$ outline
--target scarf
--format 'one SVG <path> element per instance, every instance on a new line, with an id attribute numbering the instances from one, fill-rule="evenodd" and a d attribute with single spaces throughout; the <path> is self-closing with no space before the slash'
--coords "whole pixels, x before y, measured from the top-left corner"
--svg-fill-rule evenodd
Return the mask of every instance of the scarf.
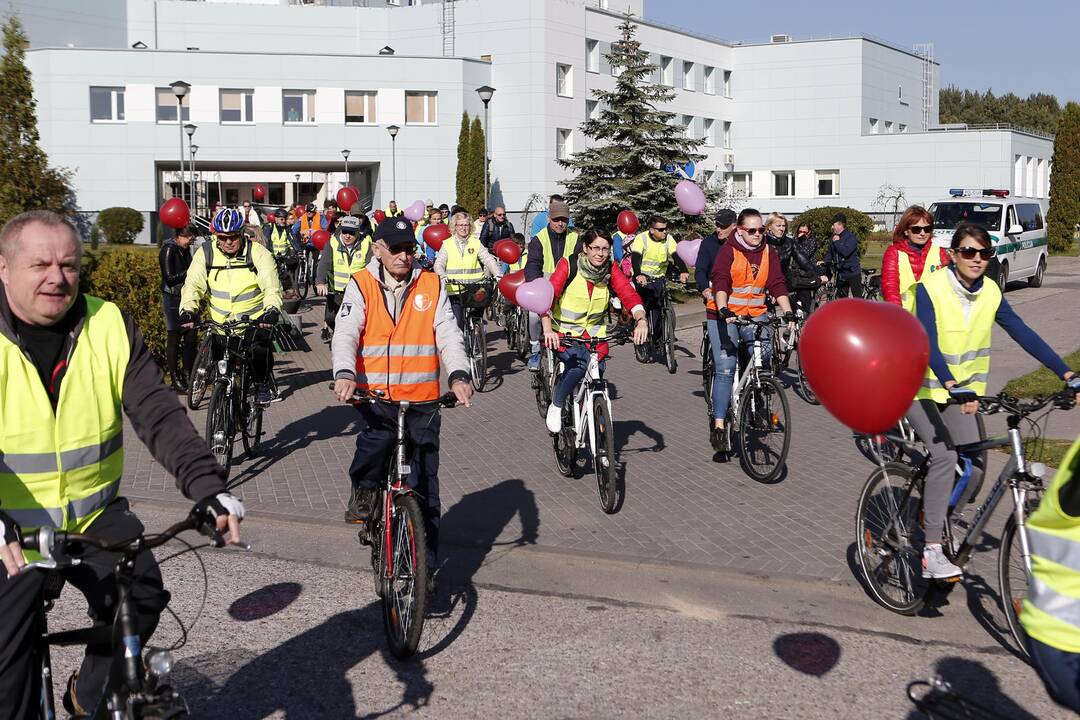
<path id="1" fill-rule="evenodd" d="M 593 267 L 586 257 L 584 251 L 578 254 L 578 274 L 584 278 L 587 282 L 594 284 L 607 284 L 610 278 L 611 270 L 611 263 L 606 261 L 600 268 Z"/>

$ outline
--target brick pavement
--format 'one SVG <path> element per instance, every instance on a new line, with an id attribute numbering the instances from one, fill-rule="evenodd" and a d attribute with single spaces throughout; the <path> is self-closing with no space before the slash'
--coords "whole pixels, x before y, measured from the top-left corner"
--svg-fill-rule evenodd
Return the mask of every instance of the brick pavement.
<path id="1" fill-rule="evenodd" d="M 613 386 L 616 444 L 624 469 L 626 499 L 619 513 L 608 517 L 599 509 L 591 466 L 584 464 L 580 478 L 570 479 L 558 475 L 549 439 L 534 402 L 527 371 L 507 353 L 500 333 L 489 338 L 495 377 L 472 408 L 444 412 L 441 475 L 444 513 L 468 495 L 443 531 L 444 543 L 467 544 L 476 537 L 512 542 L 527 528 L 541 546 L 627 558 L 693 563 L 763 574 L 778 574 L 848 581 L 852 576 L 848 563 L 857 494 L 873 466 L 857 452 L 850 433 L 819 407 L 810 406 L 789 390 L 793 436 L 787 477 L 767 486 L 748 479 L 735 462 L 715 463 L 708 442 L 697 351 L 701 330 L 693 325 L 679 332 L 679 372 L 669 376 L 662 366 L 637 364 L 629 347 L 616 348 L 606 374 Z M 325 386 L 330 377 L 328 348 L 317 340 L 321 303 L 302 310 L 311 351 L 279 355 L 277 371 L 286 399 L 266 412 L 264 456 L 253 460 L 242 456 L 239 442 L 232 478 L 245 481 L 238 490 L 249 510 L 303 519 L 339 521 L 348 497 L 347 471 L 355 441 L 354 409 L 333 403 Z M 129 430 L 125 492 L 132 497 L 176 499 L 172 481 Z M 1020 311 L 1029 317 L 1042 304 L 1036 297 Z M 191 418 L 202 431 L 206 413 L 194 412 Z M 1048 286 L 1073 279 L 1048 276 Z M 1050 337 L 1056 347 L 1076 340 Z"/>

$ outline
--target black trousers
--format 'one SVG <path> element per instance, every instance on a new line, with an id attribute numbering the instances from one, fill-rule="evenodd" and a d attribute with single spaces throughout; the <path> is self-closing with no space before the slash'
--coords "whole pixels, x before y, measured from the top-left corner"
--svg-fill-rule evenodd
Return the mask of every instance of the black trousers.
<path id="1" fill-rule="evenodd" d="M 862 281 L 861 272 L 856 274 L 839 276 L 836 281 L 837 293 L 837 298 L 845 297 L 850 293 L 851 297 L 859 298 L 863 297 Z"/>
<path id="2" fill-rule="evenodd" d="M 251 364 L 252 377 L 255 383 L 260 384 L 269 381 L 273 360 L 272 331 L 268 329 L 257 328 L 249 330 L 245 337 L 250 338 L 252 355 Z M 214 362 L 221 360 L 225 355 L 226 339 L 223 335 L 211 334 L 211 349 Z M 229 340 L 235 345 L 241 341 L 238 337 L 234 337 Z"/>
<path id="3" fill-rule="evenodd" d="M 436 406 L 408 410 L 406 417 L 406 436 L 413 449 L 411 455 L 411 473 L 407 483 L 420 495 L 425 522 L 429 561 L 433 563 L 437 555 L 441 509 L 438 475 L 441 414 Z M 387 470 L 397 438 L 397 407 L 379 403 L 363 403 L 357 406 L 361 419 L 354 457 L 349 472 L 353 485 L 361 489 L 374 490 L 386 482 Z"/>
<path id="4" fill-rule="evenodd" d="M 0 718 L 19 720 L 37 718 L 41 691 L 39 641 L 45 621 L 42 592 L 46 574 L 39 570 L 31 570 L 14 577 L 5 576 L 0 581 Z M 91 549 L 84 554 L 82 564 L 62 571 L 63 579 L 82 593 L 87 599 L 90 617 L 94 624 L 111 624 L 119 601 L 113 572 L 120 554 Z M 144 646 L 151 636 L 170 597 L 164 589 L 159 569 L 152 553 L 148 550 L 137 555 L 135 573 L 143 577 L 131 592 L 138 613 L 140 632 Z M 108 677 L 113 652 L 109 644 L 88 646 L 79 673 L 76 691 L 79 704 L 90 711 L 101 697 Z M 115 541 L 131 539 L 144 531 L 143 525 L 130 510 L 126 499 L 118 498 L 109 505 L 87 530 L 88 534 Z M 54 689 L 58 704 L 68 678 L 54 678 Z"/>
<path id="5" fill-rule="evenodd" d="M 666 280 L 662 278 L 648 279 L 644 285 L 637 285 L 636 288 L 642 300 L 643 306 L 647 313 L 650 340 L 657 336 L 660 318 L 659 313 L 661 297 L 666 285 Z"/>
<path id="6" fill-rule="evenodd" d="M 335 323 L 336 315 L 341 305 L 343 293 L 335 292 L 328 292 L 326 296 L 326 304 L 324 314 L 324 320 L 327 327 L 333 331 L 336 327 Z"/>

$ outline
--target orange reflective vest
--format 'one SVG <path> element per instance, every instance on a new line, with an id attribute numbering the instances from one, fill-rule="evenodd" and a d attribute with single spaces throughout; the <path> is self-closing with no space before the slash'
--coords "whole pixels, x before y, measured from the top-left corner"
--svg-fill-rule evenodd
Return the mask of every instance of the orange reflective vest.
<path id="1" fill-rule="evenodd" d="M 307 240 L 314 231 L 322 229 L 322 219 L 320 214 L 316 212 L 309 222 L 308 214 L 304 213 L 302 214 L 300 219 L 301 225 L 301 236 Z"/>
<path id="2" fill-rule="evenodd" d="M 728 308 L 737 315 L 756 317 L 766 313 L 765 291 L 769 270 L 769 248 L 763 250 L 761 263 L 756 275 L 745 253 L 733 247 L 734 257 L 731 269 L 732 291 L 728 298 Z"/>
<path id="3" fill-rule="evenodd" d="M 396 323 L 388 311 L 382 285 L 372 273 L 365 269 L 353 274 L 365 301 L 365 325 L 357 351 L 356 376 L 359 389 L 367 391 L 382 391 L 387 400 L 407 400 L 411 402 L 424 402 L 438 399 L 440 393 L 439 374 L 440 367 L 435 334 L 435 317 L 441 290 L 441 280 L 434 272 L 422 271 L 410 288 L 405 291 L 407 302 Z"/>

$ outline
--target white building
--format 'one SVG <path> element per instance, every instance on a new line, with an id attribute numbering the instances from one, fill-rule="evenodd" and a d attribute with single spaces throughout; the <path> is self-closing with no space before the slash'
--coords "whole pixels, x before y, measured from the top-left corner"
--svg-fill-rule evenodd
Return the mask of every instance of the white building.
<path id="1" fill-rule="evenodd" d="M 705 138 L 707 158 L 697 168 L 712 182 L 726 182 L 760 209 L 793 213 L 818 205 L 848 205 L 872 212 L 882 185 L 899 187 L 910 202 L 931 202 L 952 187 L 999 187 L 1027 197 L 1047 198 L 1052 139 L 1012 129 L 937 128 L 938 66 L 926 55 L 868 37 L 800 41 L 777 35 L 769 44 L 739 44 L 642 20 L 643 0 L 142 0 L 9 0 L 27 28 L 42 142 L 52 164 L 72 168 L 79 209 L 87 213 L 122 204 L 152 215 L 162 201 L 177 192 L 181 136 L 170 82 L 182 80 L 191 85 L 182 120 L 198 127 L 193 136 L 199 205 L 222 197 L 230 205 L 249 198 L 254 183 L 268 185 L 272 204 L 329 197 L 347 181 L 341 150 L 350 149 L 348 180 L 379 207 L 394 197 L 403 205 L 418 199 L 452 202 L 461 114 L 483 115 L 478 86 L 495 87 L 489 118 L 492 200 L 520 212 L 531 195 L 558 192 L 565 173 L 555 161 L 586 142 L 578 127 L 596 107 L 590 92 L 615 83 L 605 58 L 625 9 L 638 15 L 638 38 L 658 67 L 653 79 L 676 88 L 670 107 L 691 136 Z M 386 129 L 401 127 L 394 142 Z"/>

